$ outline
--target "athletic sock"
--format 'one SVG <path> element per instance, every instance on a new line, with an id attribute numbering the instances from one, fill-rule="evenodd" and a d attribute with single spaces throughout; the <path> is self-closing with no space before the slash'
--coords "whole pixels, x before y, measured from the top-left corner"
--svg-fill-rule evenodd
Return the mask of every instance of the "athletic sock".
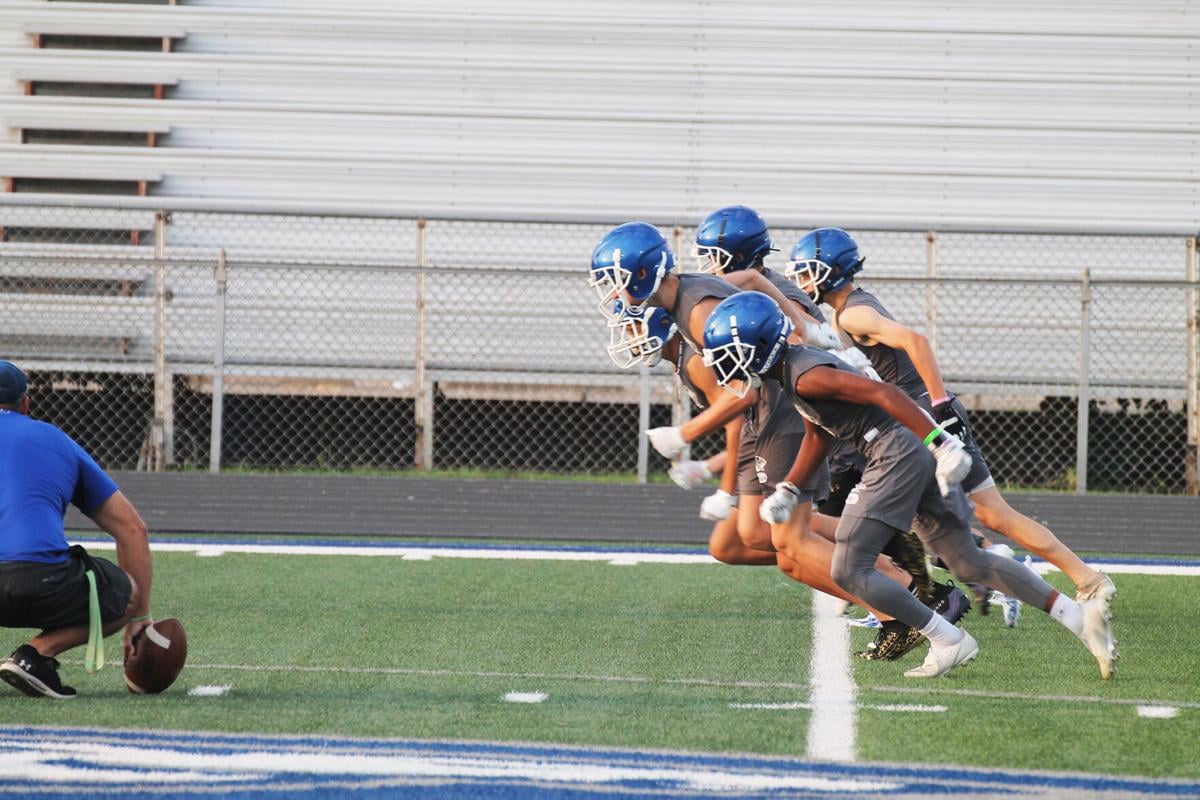
<path id="1" fill-rule="evenodd" d="M 933 646 L 946 647 L 955 645 L 962 640 L 964 633 L 939 614 L 933 613 L 931 621 L 918 631 L 927 637 Z"/>
<path id="2" fill-rule="evenodd" d="M 1058 593 L 1048 612 L 1050 616 L 1077 636 L 1081 635 L 1083 628 L 1083 616 L 1082 607 L 1073 599 L 1062 593 Z"/>

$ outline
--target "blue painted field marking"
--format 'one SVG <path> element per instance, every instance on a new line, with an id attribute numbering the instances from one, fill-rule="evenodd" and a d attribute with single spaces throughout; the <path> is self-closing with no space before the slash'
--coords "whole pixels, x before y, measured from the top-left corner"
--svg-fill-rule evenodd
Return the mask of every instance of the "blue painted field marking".
<path id="1" fill-rule="evenodd" d="M 632 751 L 618 749 L 444 741 L 358 739 L 340 737 L 276 736 L 20 726 L 0 726 L 0 788 L 18 789 L 27 797 L 53 784 L 56 794 L 76 786 L 81 791 L 96 790 L 98 783 L 132 797 L 174 797 L 236 788 L 237 798 L 286 795 L 298 798 L 328 797 L 331 789 L 361 798 L 429 797 L 427 781 L 436 778 L 443 794 L 472 785 L 489 796 L 523 798 L 622 797 L 647 791 L 692 797 L 724 797 L 762 790 L 778 797 L 819 797 L 849 791 L 908 798 L 936 795 L 965 797 L 982 792 L 1034 797 L 1047 791 L 1090 793 L 1109 792 L 1158 797 L 1200 797 L 1200 782 L 951 767 L 824 763 L 785 758 Z M 20 776 L 23 763 L 35 777 L 40 769 L 46 780 Z M 155 786 L 144 778 L 154 775 Z"/>

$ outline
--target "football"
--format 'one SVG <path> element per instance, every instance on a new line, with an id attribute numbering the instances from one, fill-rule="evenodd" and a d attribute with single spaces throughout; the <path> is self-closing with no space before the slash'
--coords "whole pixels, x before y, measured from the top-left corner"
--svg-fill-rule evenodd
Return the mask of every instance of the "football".
<path id="1" fill-rule="evenodd" d="M 152 623 L 143 630 L 135 641 L 135 654 L 125 661 L 124 668 L 125 683 L 130 692 L 141 694 L 154 694 L 162 692 L 174 682 L 183 668 L 187 653 L 187 640 L 183 627 L 177 619 L 168 618 Z"/>

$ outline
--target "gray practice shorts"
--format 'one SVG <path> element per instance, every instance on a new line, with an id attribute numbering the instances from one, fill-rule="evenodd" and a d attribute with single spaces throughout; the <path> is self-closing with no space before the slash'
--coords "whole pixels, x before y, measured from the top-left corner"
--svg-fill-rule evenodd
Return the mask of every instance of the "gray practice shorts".
<path id="1" fill-rule="evenodd" d="M 795 461 L 803 439 L 804 431 L 789 425 L 786 430 L 781 430 L 769 421 L 764 432 L 758 432 L 752 420 L 747 419 L 742 428 L 738 452 L 737 495 L 742 496 L 763 496 L 771 494 L 776 483 L 784 480 Z M 830 478 L 827 466 L 823 463 L 818 471 L 806 485 L 800 488 L 802 501 L 819 502 L 828 497 L 830 489 Z"/>
<path id="2" fill-rule="evenodd" d="M 923 541 L 930 541 L 949 531 L 966 528 L 972 515 L 971 505 L 961 490 L 954 490 L 946 499 L 941 496 L 934 473 L 935 462 L 931 452 L 907 429 L 897 425 L 886 430 L 865 447 L 868 461 L 860 483 L 848 494 L 842 515 L 843 525 L 852 527 L 857 519 L 874 519 L 901 531 L 906 531 L 915 526 Z"/>

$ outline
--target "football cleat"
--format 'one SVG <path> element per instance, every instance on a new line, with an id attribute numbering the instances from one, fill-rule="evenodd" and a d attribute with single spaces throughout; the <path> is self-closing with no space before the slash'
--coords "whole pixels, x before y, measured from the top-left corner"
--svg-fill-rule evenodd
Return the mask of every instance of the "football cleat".
<path id="1" fill-rule="evenodd" d="M 924 661 L 920 667 L 909 670 L 904 673 L 905 677 L 916 678 L 928 678 L 941 676 L 957 666 L 967 663 L 977 657 L 979 648 L 976 640 L 967 632 L 963 630 L 963 638 L 955 645 L 939 647 L 931 646 Z"/>
<path id="2" fill-rule="evenodd" d="M 0 678 L 22 692 L 32 697 L 48 697 L 56 699 L 72 699 L 78 694 L 75 689 L 62 684 L 58 674 L 59 662 L 51 657 L 42 656 L 33 646 L 27 644 L 21 646 L 0 664 Z"/>
<path id="3" fill-rule="evenodd" d="M 907 533 L 895 535 L 883 552 L 889 557 L 915 581 L 915 596 L 924 603 L 933 597 L 935 584 L 929 570 L 925 549 L 915 532 L 909 531 Z"/>
<path id="4" fill-rule="evenodd" d="M 1101 599 L 1109 603 L 1116 595 L 1116 588 L 1110 577 L 1102 572 L 1098 572 L 1096 578 L 1077 588 L 1076 600 L 1081 604 L 1092 599 Z"/>
<path id="5" fill-rule="evenodd" d="M 952 624 L 956 624 L 970 611 L 970 602 L 966 595 L 952 583 L 939 584 L 934 583 L 933 597 L 924 604 Z"/>
<path id="6" fill-rule="evenodd" d="M 869 612 L 865 617 L 859 618 L 847 617 L 847 622 L 850 626 L 874 629 L 881 627 L 881 623 L 875 615 Z"/>
<path id="7" fill-rule="evenodd" d="M 1002 609 L 1002 616 L 1005 625 L 1010 628 L 1016 628 L 1019 620 L 1021 603 L 1017 598 L 1006 595 L 998 591 L 992 591 L 989 597 L 990 602 L 996 605 Z"/>
<path id="8" fill-rule="evenodd" d="M 981 615 L 988 615 L 990 610 L 992 589 L 982 584 L 976 583 L 967 583 L 972 593 L 976 607 L 978 608 Z"/>
<path id="9" fill-rule="evenodd" d="M 1079 637 L 1097 661 L 1102 679 L 1109 680 L 1115 672 L 1119 655 L 1117 651 L 1112 625 L 1113 616 L 1106 600 L 1098 597 L 1083 602 L 1083 628 Z"/>
<path id="10" fill-rule="evenodd" d="M 916 629 L 906 625 L 898 620 L 889 620 L 881 624 L 876 637 L 868 646 L 866 650 L 858 652 L 856 656 L 865 660 L 882 660 L 891 661 L 901 658 L 926 638 Z"/>

